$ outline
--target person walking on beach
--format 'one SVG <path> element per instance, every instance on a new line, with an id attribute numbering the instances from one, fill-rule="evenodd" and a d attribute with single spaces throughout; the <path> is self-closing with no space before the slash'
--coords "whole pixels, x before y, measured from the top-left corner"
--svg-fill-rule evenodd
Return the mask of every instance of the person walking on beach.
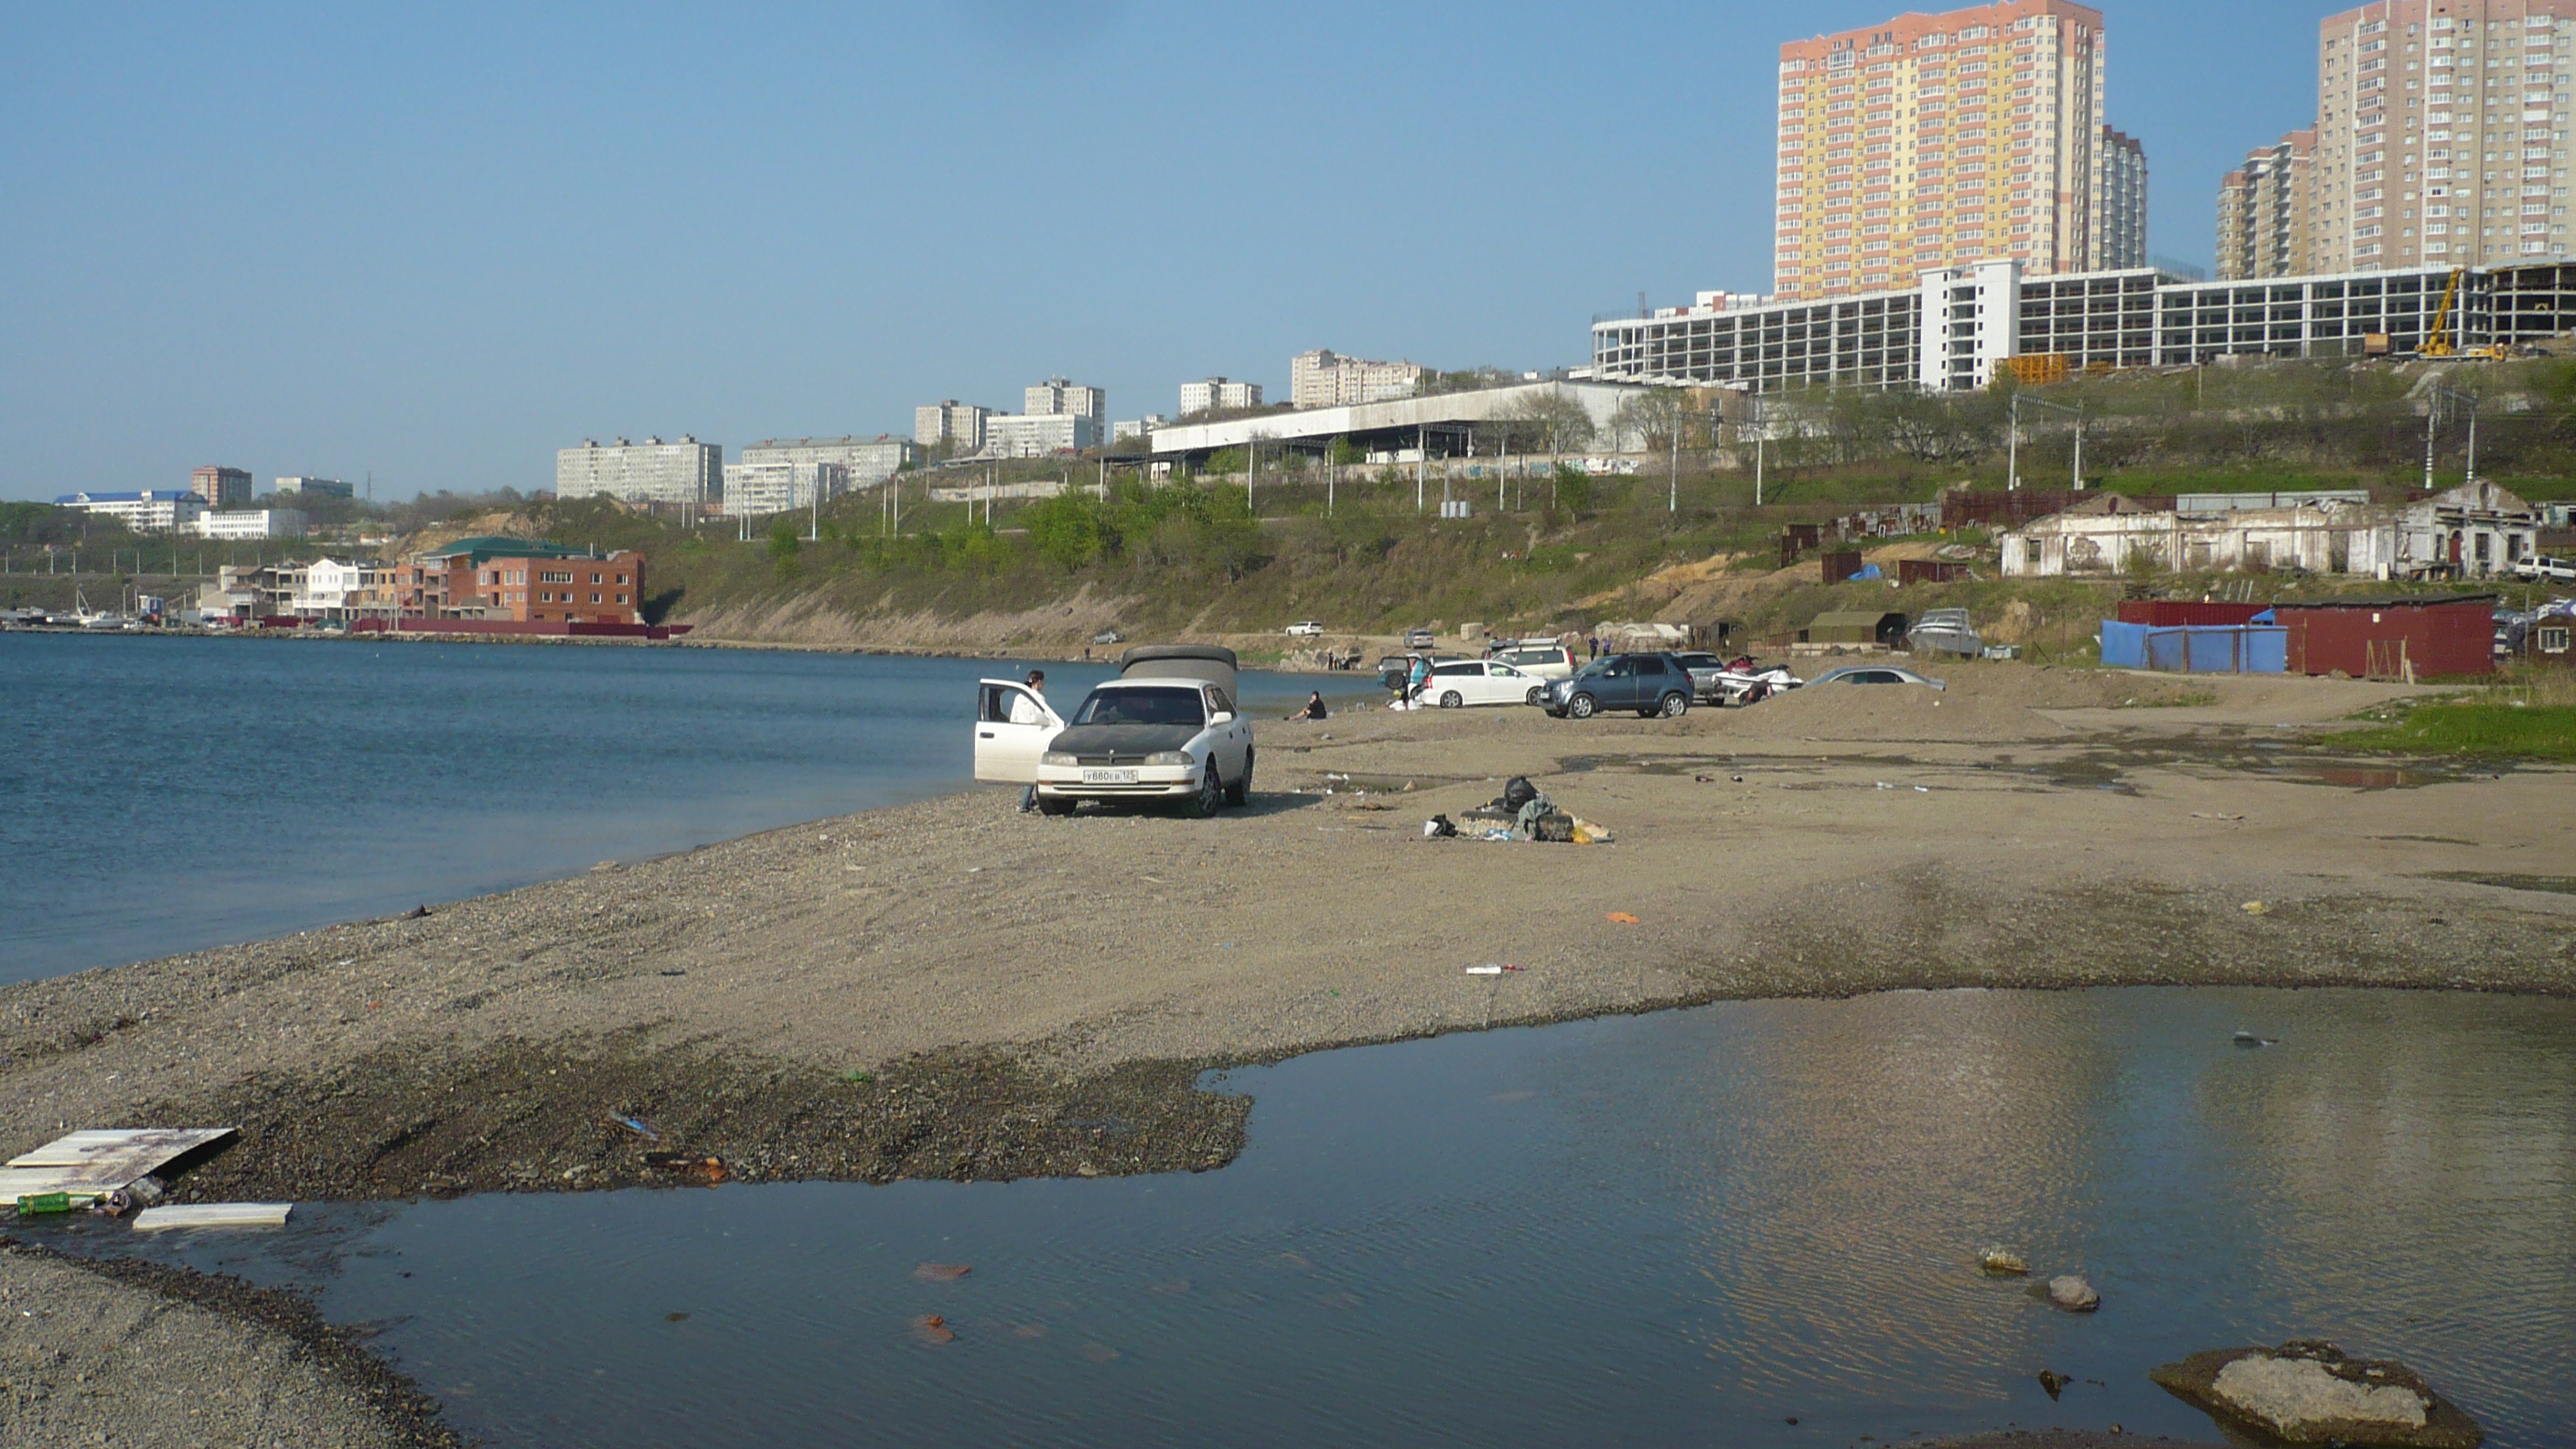
<path id="1" fill-rule="evenodd" d="M 1042 724 L 1046 721 L 1047 711 L 1042 702 L 1045 678 L 1043 670 L 1032 670 L 1025 680 L 1030 694 L 1014 696 L 1010 723 L 1026 725 Z M 1037 806 L 1036 786 L 1033 780 L 1025 789 L 1020 808 L 1023 814 L 1033 812 Z"/>

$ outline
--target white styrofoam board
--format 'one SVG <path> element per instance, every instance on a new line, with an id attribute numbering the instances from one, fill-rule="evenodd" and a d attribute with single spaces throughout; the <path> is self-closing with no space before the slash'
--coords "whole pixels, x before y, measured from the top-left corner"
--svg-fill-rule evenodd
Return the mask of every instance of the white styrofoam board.
<path id="1" fill-rule="evenodd" d="M 267 1226 L 284 1225 L 294 1204 L 288 1203 L 231 1203 L 220 1204 L 164 1206 L 147 1208 L 136 1215 L 133 1226 L 138 1231 L 204 1227 Z"/>

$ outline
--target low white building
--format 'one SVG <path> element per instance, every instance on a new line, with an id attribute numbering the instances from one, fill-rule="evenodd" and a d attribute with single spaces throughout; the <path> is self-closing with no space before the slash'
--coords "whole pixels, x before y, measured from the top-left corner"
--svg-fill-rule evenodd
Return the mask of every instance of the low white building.
<path id="1" fill-rule="evenodd" d="M 1140 419 L 1115 421 L 1112 426 L 1112 442 L 1148 438 L 1153 430 L 1168 425 L 1169 419 L 1163 415 L 1150 414 Z"/>
<path id="2" fill-rule="evenodd" d="M 289 476 L 274 478 L 273 491 L 281 496 L 290 494 L 347 499 L 354 497 L 354 486 L 345 481 L 306 476 Z"/>
<path id="3" fill-rule="evenodd" d="M 307 531 L 308 519 L 302 511 L 293 508 L 204 513 L 196 519 L 196 530 L 200 536 L 212 540 L 253 540 L 303 537 Z"/>
<path id="4" fill-rule="evenodd" d="M 191 529 L 207 507 L 203 498 L 193 491 L 156 490 L 116 492 L 82 492 L 56 497 L 56 505 L 88 513 L 117 518 L 134 532 L 170 532 Z"/>
<path id="5" fill-rule="evenodd" d="M 985 454 L 1005 458 L 1034 458 L 1098 447 L 1102 441 L 1100 421 L 1084 414 L 1047 414 L 997 415 L 987 419 Z"/>
<path id="6" fill-rule="evenodd" d="M 2399 508 L 2378 507 L 2348 495 L 2322 496 L 2288 506 L 2146 510 L 2121 495 L 2108 494 L 1998 536 L 2005 577 L 2109 576 L 2125 572 L 2259 571 L 2292 567 L 2320 574 L 2357 574 L 2387 579 L 2444 577 L 2470 579 L 2500 575 L 2537 551 L 2538 514 L 2524 501 L 2491 483 L 2476 482 Z"/>

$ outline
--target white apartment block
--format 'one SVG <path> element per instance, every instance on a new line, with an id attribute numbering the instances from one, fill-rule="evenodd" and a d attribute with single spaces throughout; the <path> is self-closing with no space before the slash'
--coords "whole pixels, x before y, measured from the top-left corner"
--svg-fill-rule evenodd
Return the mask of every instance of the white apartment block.
<path id="1" fill-rule="evenodd" d="M 2097 140 L 2097 157 L 2092 186 L 2092 213 L 2089 226 L 2090 252 L 2082 271 L 2093 272 L 2125 270 L 2148 266 L 2147 230 L 2148 164 L 2141 141 L 2106 126 Z"/>
<path id="2" fill-rule="evenodd" d="M 1070 415 L 1090 419 L 1096 426 L 1105 426 L 1107 419 L 1104 390 L 1098 388 L 1073 384 L 1063 377 L 1054 377 L 1024 390 L 1024 415 Z"/>
<path id="3" fill-rule="evenodd" d="M 291 476 L 274 478 L 273 491 L 279 495 L 295 494 L 318 497 L 353 498 L 355 491 L 353 485 L 345 481 L 305 476 Z"/>
<path id="4" fill-rule="evenodd" d="M 2320 26 L 2318 134 L 2309 254 L 2294 264 L 2301 271 L 2355 271 L 2443 265 L 2491 265 L 2528 257 L 2565 255 L 2571 250 L 2568 217 L 2571 48 L 2576 48 L 2576 0 L 2388 0 L 2327 18 Z"/>
<path id="5" fill-rule="evenodd" d="M 154 490 L 118 492 L 82 492 L 56 497 L 56 505 L 119 519 L 134 532 L 170 532 L 192 529 L 207 507 L 205 499 L 195 491 Z"/>
<path id="6" fill-rule="evenodd" d="M 684 435 L 672 444 L 650 436 L 640 445 L 621 438 L 606 446 L 587 439 L 580 447 L 558 450 L 556 495 L 565 500 L 605 495 L 629 503 L 707 504 L 721 497 L 722 478 L 721 447 Z"/>
<path id="7" fill-rule="evenodd" d="M 1352 406 L 1409 398 L 1419 392 L 1425 369 L 1410 362 L 1372 361 L 1342 356 L 1321 348 L 1298 355 L 1291 361 L 1291 404 L 1296 408 Z"/>
<path id="8" fill-rule="evenodd" d="M 955 453 L 968 454 L 980 451 L 984 445 L 986 421 L 995 414 L 991 409 L 950 400 L 915 408 L 914 442 L 922 448 L 933 448 L 952 443 Z"/>
<path id="9" fill-rule="evenodd" d="M 2063 0 L 2008 0 L 1937 15 L 1908 14 L 1876 26 L 1785 44 L 1780 51 L 1774 290 L 1783 299 L 1841 296 L 1910 287 L 1923 272 L 2009 258 L 2035 277 L 2082 270 L 2098 255 L 2092 220 L 2100 203 L 2106 40 L 2101 12 Z"/>
<path id="10" fill-rule="evenodd" d="M 1150 414 L 1140 419 L 1118 421 L 1113 424 L 1111 434 L 1112 442 L 1148 438 L 1154 430 L 1168 425 L 1170 419 L 1160 414 Z"/>
<path id="11" fill-rule="evenodd" d="M 798 487 L 810 493 L 816 488 L 817 469 L 838 469 L 838 480 L 824 479 L 820 495 L 827 500 L 849 490 L 875 487 L 919 460 L 921 446 L 911 440 L 880 435 L 872 438 L 855 437 L 767 440 L 742 448 L 739 460 L 745 464 L 788 464 L 799 471 Z"/>
<path id="12" fill-rule="evenodd" d="M 1222 377 L 1213 377 L 1203 381 L 1184 383 L 1180 387 L 1179 416 L 1188 416 L 1217 409 L 1257 408 L 1263 406 L 1263 390 L 1259 384 L 1232 381 Z"/>
<path id="13" fill-rule="evenodd" d="M 195 527 L 199 536 L 211 540 L 239 541 L 304 537 L 308 528 L 308 516 L 295 508 L 202 513 L 196 518 Z"/>
<path id="14" fill-rule="evenodd" d="M 850 491 L 849 471 L 838 462 L 799 462 L 786 458 L 751 459 L 747 449 L 745 461 L 723 467 L 723 511 L 730 517 L 759 517 L 809 508 Z"/>
<path id="15" fill-rule="evenodd" d="M 987 420 L 985 453 L 1004 458 L 1033 458 L 1080 451 L 1099 446 L 1103 439 L 1100 421 L 1082 414 L 995 415 Z"/>

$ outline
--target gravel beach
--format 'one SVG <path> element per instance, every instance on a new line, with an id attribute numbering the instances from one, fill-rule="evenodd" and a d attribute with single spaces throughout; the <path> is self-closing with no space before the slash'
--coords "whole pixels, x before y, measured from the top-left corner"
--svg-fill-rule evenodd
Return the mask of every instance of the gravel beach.
<path id="1" fill-rule="evenodd" d="M 1343 1045 L 1727 999 L 1925 988 L 2158 984 L 2347 985 L 2563 993 L 2576 986 L 2576 882 L 2560 877 L 2571 795 L 2567 771 L 2357 762 L 2332 747 L 2339 721 L 2406 688 L 2290 679 L 2169 680 L 2013 665 L 1956 665 L 1946 691 L 1844 688 L 1670 720 L 1555 721 L 1532 709 L 1351 713 L 1319 723 L 1263 723 L 1253 804 L 1205 822 L 1138 814 L 1022 816 L 1015 790 L 993 789 L 791 828 L 396 918 L 20 985 L 0 992 L 0 1147 L 16 1154 L 78 1126 L 237 1124 L 242 1143 L 176 1184 L 181 1200 L 360 1198 L 809 1178 L 1002 1177 L 1219 1168 L 1241 1147 L 1246 1102 L 1196 1089 L 1201 1070 Z M 1593 847 L 1423 838 L 1423 821 L 1480 806 L 1516 773 L 1617 838 Z"/>

